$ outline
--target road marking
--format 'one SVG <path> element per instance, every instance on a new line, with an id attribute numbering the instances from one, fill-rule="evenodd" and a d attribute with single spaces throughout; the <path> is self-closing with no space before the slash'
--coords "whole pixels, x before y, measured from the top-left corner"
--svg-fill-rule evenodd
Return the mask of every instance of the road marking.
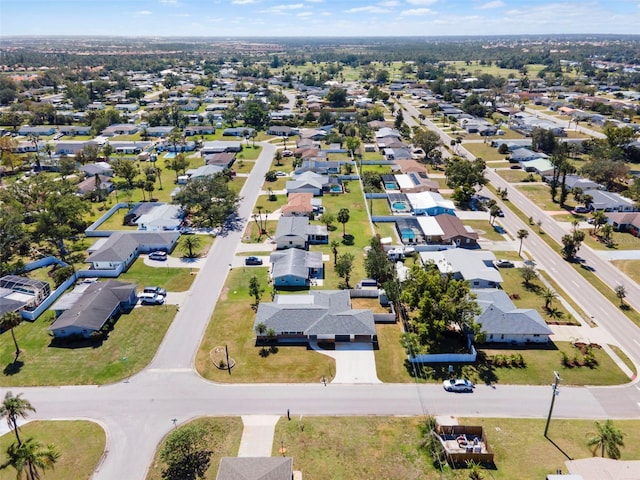
<path id="1" fill-rule="evenodd" d="M 633 340 L 636 344 L 640 346 L 640 342 L 636 341 L 638 340 L 633 339 Z"/>

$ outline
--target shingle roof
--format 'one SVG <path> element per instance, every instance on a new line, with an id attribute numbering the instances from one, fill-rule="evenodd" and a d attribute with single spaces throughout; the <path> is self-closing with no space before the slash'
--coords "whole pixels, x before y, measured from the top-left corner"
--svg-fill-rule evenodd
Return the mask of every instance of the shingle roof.
<path id="1" fill-rule="evenodd" d="M 499 335 L 503 334 L 508 335 L 549 335 L 553 332 L 546 324 L 538 312 L 533 309 L 522 309 L 516 308 L 504 290 L 496 289 L 475 289 L 471 291 L 476 294 L 478 304 L 483 312 L 476 318 L 476 322 L 482 326 L 482 330 L 488 334 Z"/>
<path id="2" fill-rule="evenodd" d="M 307 228 L 309 224 L 309 219 L 306 217 L 301 217 L 291 216 L 289 217 L 280 217 L 275 234 L 276 239 L 286 236 L 298 236 L 306 238 L 307 234 Z"/>
<path id="3" fill-rule="evenodd" d="M 223 457 L 221 459 L 216 480 L 292 480 L 293 472 L 293 459 L 290 457 Z"/>
<path id="4" fill-rule="evenodd" d="M 127 283 L 114 280 L 110 280 L 105 282 L 97 282 L 92 284 L 86 289 L 78 300 L 70 309 L 65 311 L 49 328 L 49 330 L 56 330 L 71 326 L 77 327 L 89 330 L 97 331 L 107 322 L 120 303 L 125 302 L 129 299 L 136 288 L 135 284 Z"/>
<path id="5" fill-rule="evenodd" d="M 180 236 L 179 232 L 173 231 L 160 231 L 156 232 L 117 232 L 111 235 L 107 241 L 95 252 L 86 259 L 87 263 L 96 262 L 121 262 L 127 260 L 141 244 L 150 245 L 173 245 Z"/>
<path id="6" fill-rule="evenodd" d="M 307 279 L 309 276 L 309 269 L 322 267 L 322 252 L 310 252 L 298 249 L 287 249 L 287 250 L 275 252 L 271 254 L 270 259 L 272 266 L 272 277 L 277 278 L 289 275 Z"/>
<path id="7" fill-rule="evenodd" d="M 263 323 L 269 328 L 273 328 L 277 333 L 284 332 L 301 332 L 307 335 L 375 335 L 376 331 L 372 312 L 368 310 L 357 310 L 351 309 L 351 301 L 348 291 L 331 290 L 321 291 L 316 290 L 300 295 L 276 295 L 273 303 L 260 303 L 254 323 L 254 328 Z"/>

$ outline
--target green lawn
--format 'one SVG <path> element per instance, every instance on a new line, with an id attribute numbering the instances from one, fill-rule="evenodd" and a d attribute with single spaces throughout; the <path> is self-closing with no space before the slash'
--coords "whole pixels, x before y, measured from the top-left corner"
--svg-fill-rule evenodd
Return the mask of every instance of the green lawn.
<path id="1" fill-rule="evenodd" d="M 276 426 L 272 455 L 277 456 L 282 445 L 294 459 L 294 469 L 302 471 L 305 480 L 331 479 L 366 480 L 374 478 L 436 480 L 459 480 L 468 478 L 468 471 L 462 470 L 455 471 L 448 467 L 436 471 L 427 455 L 420 447 L 421 439 L 418 427 L 424 422 L 424 417 L 304 417 L 300 418 L 292 411 L 292 421 L 283 418 Z M 555 445 L 542 436 L 545 419 L 508 419 L 460 418 L 458 423 L 466 425 L 482 425 L 495 455 L 495 469 L 482 471 L 483 478 L 501 479 L 538 480 L 560 468 L 566 471 L 564 451 L 572 458 L 592 457 L 586 442 L 595 430 L 594 422 L 589 420 L 568 420 L 552 419 L 548 435 Z M 640 453 L 640 421 L 614 421 L 626 434 L 622 456 L 624 460 L 636 459 Z"/>
<path id="2" fill-rule="evenodd" d="M 540 181 L 539 176 L 519 169 L 509 169 L 507 170 L 499 170 L 497 174 L 508 182 L 515 183 L 529 181 L 532 179 L 536 182 Z"/>
<path id="3" fill-rule="evenodd" d="M 120 275 L 119 280 L 136 283 L 140 287 L 147 285 L 156 285 L 161 286 L 168 291 L 179 292 L 189 290 L 194 279 L 190 272 L 190 268 L 170 268 L 166 266 L 156 267 L 152 267 L 145 265 L 142 258 L 138 258 L 126 272 Z M 203 248 L 209 240 L 204 240 L 205 236 L 203 239 Z M 178 251 L 174 251 L 174 254 L 183 255 Z"/>
<path id="4" fill-rule="evenodd" d="M 380 238 L 392 238 L 392 242 L 395 244 L 400 242 L 397 231 L 395 227 L 395 223 L 389 222 L 379 223 L 374 224 L 375 234 L 380 236 Z"/>
<path id="5" fill-rule="evenodd" d="M 609 246 L 602 241 L 600 241 L 600 237 L 595 237 L 590 233 L 594 230 L 591 228 L 583 231 L 585 232 L 585 239 L 584 243 L 590 247 L 597 250 L 640 250 L 640 238 L 625 232 L 613 232 L 611 237 L 612 239 L 612 247 Z"/>
<path id="6" fill-rule="evenodd" d="M 175 314 L 175 307 L 155 306 L 136 307 L 131 313 L 121 315 L 107 339 L 102 342 L 76 348 L 58 347 L 51 347 L 51 338 L 47 330 L 51 321 L 51 314 L 42 315 L 36 322 L 24 322 L 14 330 L 22 352 L 17 365 L 13 365 L 14 355 L 14 348 L 11 335 L 7 333 L 0 335 L 0 364 L 4 370 L 0 378 L 0 386 L 23 386 L 85 384 L 106 384 L 126 378 L 146 366 L 153 357 Z"/>
<path id="7" fill-rule="evenodd" d="M 568 323 L 572 324 L 576 322 L 557 299 L 552 302 L 550 306 L 553 313 L 547 312 L 544 308 L 544 301 L 542 294 L 544 287 L 541 281 L 537 280 L 531 283 L 531 287 L 528 288 L 524 286 L 519 268 L 501 268 L 500 272 L 503 278 L 502 289 L 510 295 L 517 308 L 532 308 L 538 311 L 542 318 L 547 322 Z"/>
<path id="8" fill-rule="evenodd" d="M 211 453 L 209 467 L 202 479 L 207 480 L 215 480 L 217 475 L 221 457 L 236 457 L 238 453 L 243 427 L 241 418 L 237 417 L 205 417 L 193 420 L 188 424 L 195 424 L 204 427 L 207 433 L 206 437 L 208 448 Z M 159 446 L 153 461 L 146 476 L 146 480 L 158 480 L 166 478 L 162 473 L 166 466 L 160 459 L 160 452 L 166 441 L 166 437 Z"/>
<path id="9" fill-rule="evenodd" d="M 476 157 L 480 157 L 486 161 L 501 160 L 505 158 L 505 154 L 500 154 L 496 148 L 492 147 L 488 144 L 482 143 L 463 143 L 463 147 Z"/>
<path id="10" fill-rule="evenodd" d="M 121 208 L 112 215 L 112 216 L 99 226 L 97 230 L 108 231 L 118 230 L 122 230 L 137 231 L 137 225 L 131 226 L 127 226 L 123 225 L 124 219 L 129 210 L 128 208 Z M 104 211 L 100 212 L 101 214 L 107 213 Z"/>
<path id="11" fill-rule="evenodd" d="M 206 256 L 216 238 L 212 235 L 199 234 L 192 236 L 200 245 L 196 248 L 192 248 L 192 253 L 197 257 L 202 257 Z M 188 247 L 185 244 L 189 236 L 182 235 L 179 239 L 172 256 L 177 256 L 186 257 L 189 253 Z"/>
<path id="12" fill-rule="evenodd" d="M 242 240 L 243 243 L 261 243 L 267 240 L 268 236 L 273 237 L 275 233 L 278 222 L 274 220 L 270 220 L 266 222 L 267 236 L 263 235 L 259 236 L 259 230 L 258 226 L 255 221 L 249 221 L 245 230 Z"/>
<path id="13" fill-rule="evenodd" d="M 541 208 L 548 211 L 558 211 L 563 210 L 558 203 L 552 202 L 549 186 L 540 184 L 535 184 L 531 185 L 521 185 L 517 187 L 523 194 Z M 575 203 L 573 200 L 572 196 L 568 196 L 567 203 L 563 209 L 568 212 L 575 207 Z"/>
<path id="14" fill-rule="evenodd" d="M 300 419 L 296 412 L 292 412 L 292 422 L 283 417 L 276 426 L 272 455 L 277 457 L 282 444 L 287 450 L 286 454 L 294 458 L 294 469 L 301 471 L 305 480 L 335 479 L 364 480 L 373 479 L 394 479 L 415 480 L 443 478 L 436 473 L 427 456 L 419 450 L 420 434 L 418 427 L 422 419 L 418 417 L 304 417 Z"/>
<path id="15" fill-rule="evenodd" d="M 56 463 L 54 469 L 46 471 L 42 477 L 48 480 L 65 480 L 72 479 L 77 480 L 90 479 L 98 465 L 105 449 L 106 443 L 106 435 L 103 429 L 96 423 L 88 421 L 34 421 L 20 427 L 20 434 L 22 439 L 32 437 L 43 445 L 53 444 L 61 455 Z M 5 452 L 9 445 L 16 440 L 12 431 L 0 437 L 0 464 L 4 464 L 6 460 Z M 5 469 L 0 469 L 0 480 L 16 480 L 16 471 L 9 466 Z"/>
<path id="16" fill-rule="evenodd" d="M 258 213 L 257 205 L 262 207 L 262 212 L 272 213 L 279 209 L 283 206 L 288 204 L 288 198 L 286 194 L 281 194 L 279 195 L 275 195 L 275 200 L 271 200 L 270 195 L 262 195 L 258 196 L 253 212 L 254 214 Z"/>
<path id="17" fill-rule="evenodd" d="M 250 160 L 246 160 L 240 159 L 233 163 L 232 169 L 238 173 L 250 173 L 255 165 L 255 161 Z"/>
<path id="18" fill-rule="evenodd" d="M 253 329 L 255 313 L 251 306 L 253 299 L 249 294 L 248 287 L 251 277 L 256 276 L 264 290 L 262 301 L 269 302 L 271 291 L 267 283 L 267 269 L 239 267 L 231 271 L 196 356 L 196 368 L 201 375 L 212 381 L 230 383 L 251 383 L 268 382 L 273 383 L 296 382 L 317 382 L 323 375 L 331 379 L 335 373 L 335 361 L 327 356 L 308 350 L 304 347 L 278 347 L 269 351 L 255 346 L 255 333 Z M 212 360 L 211 354 L 217 347 L 228 346 L 229 356 L 236 363 L 229 376 L 228 370 L 219 370 Z"/>
<path id="19" fill-rule="evenodd" d="M 492 241 L 504 241 L 504 236 L 496 232 L 493 227 L 488 220 L 464 220 L 464 224 L 472 228 L 479 234 L 481 238 Z"/>
<path id="20" fill-rule="evenodd" d="M 636 282 L 640 284 L 640 260 L 615 260 L 610 262 Z"/>
<path id="21" fill-rule="evenodd" d="M 262 147 L 258 145 L 255 145 L 255 148 L 250 142 L 249 146 L 243 143 L 243 148 L 241 152 L 239 152 L 236 156 L 237 159 L 256 160 L 259 156 L 262 150 Z"/>
<path id="22" fill-rule="evenodd" d="M 570 368 L 562 365 L 562 351 L 570 358 L 577 356 L 582 358 L 577 349 L 568 342 L 556 342 L 538 346 L 506 346 L 494 344 L 477 345 L 480 354 L 476 363 L 471 365 L 454 364 L 454 375 L 469 378 L 476 383 L 499 384 L 544 385 L 550 383 L 549 372 L 560 371 L 563 384 L 572 385 L 613 385 L 627 383 L 629 379 L 602 349 L 594 348 L 593 351 L 599 364 L 593 369 L 585 366 Z M 380 348 L 375 353 L 378 377 L 381 381 L 391 383 L 424 382 L 438 382 L 451 377 L 447 364 L 436 364 L 421 366 L 416 366 L 417 372 L 406 362 L 406 354 L 400 342 L 401 324 L 376 325 Z M 498 367 L 490 361 L 492 356 L 499 355 L 519 355 L 524 358 L 527 368 Z"/>

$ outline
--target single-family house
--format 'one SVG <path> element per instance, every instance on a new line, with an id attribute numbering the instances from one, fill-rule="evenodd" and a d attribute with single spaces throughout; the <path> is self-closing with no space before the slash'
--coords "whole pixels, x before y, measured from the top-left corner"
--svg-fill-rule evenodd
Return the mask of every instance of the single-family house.
<path id="1" fill-rule="evenodd" d="M 172 204 L 154 203 L 154 207 L 146 213 L 139 216 L 135 221 L 138 226 L 138 231 L 146 231 L 150 232 L 179 230 L 184 216 L 180 206 Z"/>
<path id="2" fill-rule="evenodd" d="M 248 138 L 252 136 L 256 129 L 249 127 L 232 127 L 230 128 L 225 128 L 223 131 L 223 136 L 228 136 Z"/>
<path id="3" fill-rule="evenodd" d="M 482 312 L 474 319 L 481 327 L 481 331 L 485 334 L 486 342 L 513 343 L 517 344 L 534 343 L 549 343 L 549 337 L 553 332 L 535 309 L 527 309 L 517 308 L 504 290 L 495 288 L 471 290 L 477 297 L 477 302 Z"/>
<path id="4" fill-rule="evenodd" d="M 224 168 L 230 168 L 235 161 L 235 153 L 231 152 L 223 152 L 204 156 L 205 164 L 210 165 L 214 165 L 221 166 Z"/>
<path id="5" fill-rule="evenodd" d="M 518 148 L 509 153 L 509 159 L 510 163 L 518 163 L 530 161 L 542 158 L 549 159 L 548 155 L 547 155 L 542 152 L 537 152 L 532 150 L 528 148 Z"/>
<path id="6" fill-rule="evenodd" d="M 276 248 L 280 249 L 297 248 L 306 250 L 308 243 L 307 229 L 309 225 L 309 219 L 306 217 L 289 216 L 287 217 L 280 217 L 276 230 L 274 238 L 276 243 Z"/>
<path id="7" fill-rule="evenodd" d="M 69 136 L 81 135 L 85 135 L 87 136 L 91 134 L 91 126 L 73 125 L 68 126 L 59 126 L 59 133 Z"/>
<path id="8" fill-rule="evenodd" d="M 333 161 L 313 159 L 306 160 L 303 160 L 301 166 L 297 168 L 294 172 L 295 175 L 299 175 L 305 172 L 313 172 L 322 175 L 327 175 L 332 174 L 336 175 L 340 173 L 343 162 L 339 161 Z"/>
<path id="9" fill-rule="evenodd" d="M 295 248 L 290 248 L 285 250 L 273 252 L 270 256 L 271 270 L 271 277 L 275 287 L 308 287 L 312 284 L 312 279 L 322 279 L 324 275 L 322 252 L 316 251 L 312 252 Z"/>
<path id="10" fill-rule="evenodd" d="M 113 151 L 119 154 L 139 154 L 146 150 L 151 148 L 151 142 L 147 141 L 111 141 L 110 144 L 113 149 Z"/>
<path id="11" fill-rule="evenodd" d="M 401 139 L 402 138 L 402 134 L 397 130 L 396 129 L 385 126 L 375 131 L 375 136 L 376 140 L 382 138 L 389 137 L 393 137 L 397 139 Z"/>
<path id="12" fill-rule="evenodd" d="M 634 212 L 624 213 L 618 212 L 615 212 L 607 214 L 607 221 L 615 230 L 623 232 L 628 232 L 636 236 L 640 236 L 640 213 Z"/>
<path id="13" fill-rule="evenodd" d="M 455 279 L 461 279 L 469 281 L 472 288 L 497 288 L 501 284 L 503 280 L 500 273 L 494 266 L 495 256 L 491 251 L 483 250 L 471 250 L 460 248 L 454 248 L 435 252 L 431 251 L 424 252 L 420 252 L 421 262 L 425 264 L 433 263 L 443 275 L 452 274 Z"/>
<path id="14" fill-rule="evenodd" d="M 102 136 L 108 136 L 108 137 L 120 135 L 132 135 L 138 132 L 140 128 L 140 126 L 136 124 L 130 124 L 117 124 L 111 125 L 103 130 L 101 133 Z"/>
<path id="15" fill-rule="evenodd" d="M 223 141 L 217 140 L 215 141 L 208 141 L 204 142 L 202 150 L 202 155 L 226 152 L 240 152 L 242 149 L 242 141 Z"/>
<path id="16" fill-rule="evenodd" d="M 216 480 L 294 480 L 293 461 L 291 457 L 282 457 L 276 456 L 274 457 L 221 457 Z"/>
<path id="17" fill-rule="evenodd" d="M 415 215 L 432 215 L 430 216 L 445 214 L 455 215 L 455 206 L 453 201 L 444 199 L 440 194 L 435 192 L 425 191 L 426 192 L 408 193 L 405 194 L 411 208 Z"/>
<path id="18" fill-rule="evenodd" d="M 26 126 L 21 126 L 18 131 L 19 135 L 24 136 L 37 136 L 35 137 L 44 136 L 50 136 L 56 134 L 56 126 Z"/>
<path id="19" fill-rule="evenodd" d="M 385 158 L 389 161 L 404 160 L 408 160 L 413 158 L 413 155 L 411 149 L 407 147 L 396 148 L 382 147 Z"/>
<path id="20" fill-rule="evenodd" d="M 170 135 L 176 128 L 172 126 L 156 126 L 154 127 L 147 127 L 146 129 L 147 135 L 154 137 L 166 137 Z"/>
<path id="21" fill-rule="evenodd" d="M 197 126 L 189 126 L 185 127 L 184 132 L 184 136 L 206 135 L 210 135 L 215 133 L 215 127 L 212 126 L 201 125 Z"/>
<path id="22" fill-rule="evenodd" d="M 137 111 L 140 107 L 137 103 L 121 103 L 115 105 L 115 109 L 120 111 L 129 112 L 133 112 Z"/>
<path id="23" fill-rule="evenodd" d="M 224 167 L 220 165 L 213 165 L 208 164 L 192 169 L 186 170 L 185 175 L 178 178 L 178 183 L 187 183 L 187 181 L 198 178 L 207 177 L 215 175 L 222 172 L 224 169 Z"/>
<path id="24" fill-rule="evenodd" d="M 281 207 L 281 216 L 308 216 L 313 210 L 313 206 L 311 202 L 313 198 L 313 194 L 300 192 L 301 193 L 291 193 L 287 199 L 287 204 Z"/>
<path id="25" fill-rule="evenodd" d="M 317 341 L 334 342 L 374 342 L 376 338 L 375 324 L 372 311 L 367 309 L 352 309 L 350 295 L 347 290 L 310 290 L 308 294 L 276 295 L 271 303 L 261 302 L 254 321 L 254 331 L 259 332 L 257 342 L 261 343 L 271 341 L 266 335 L 267 330 L 275 332 L 275 340 L 280 344 L 306 344 Z"/>
<path id="26" fill-rule="evenodd" d="M 573 174 L 569 174 L 564 178 L 564 182 L 567 189 L 571 190 L 575 188 L 579 188 L 583 191 L 591 189 L 603 189 L 602 185 L 587 178 L 577 175 Z M 544 177 L 544 182 L 551 184 L 553 181 L 553 175 L 549 175 Z"/>
<path id="27" fill-rule="evenodd" d="M 169 252 L 173 250 L 180 236 L 180 232 L 174 231 L 140 232 L 120 231 L 112 234 L 91 253 L 85 261 L 90 264 L 90 270 L 96 271 L 96 277 L 101 270 L 123 272 L 133 263 L 140 253 L 147 253 L 153 251 L 164 251 Z"/>
<path id="28" fill-rule="evenodd" d="M 293 136 L 298 134 L 298 129 L 288 126 L 282 126 L 274 125 L 267 128 L 269 129 L 265 132 L 269 135 L 273 135 L 281 137 L 288 137 Z"/>
<path id="29" fill-rule="evenodd" d="M 107 193 L 111 193 L 115 188 L 112 182 L 112 178 L 108 176 L 96 174 L 92 177 L 88 177 L 76 185 L 77 192 L 82 195 L 86 195 L 92 192 L 100 190 Z"/>
<path id="30" fill-rule="evenodd" d="M 635 202 L 614 192 L 609 192 L 604 190 L 590 189 L 584 191 L 582 195 L 587 195 L 591 196 L 592 200 L 589 205 L 595 211 L 600 210 L 607 212 L 634 212 L 638 210 Z"/>
<path id="31" fill-rule="evenodd" d="M 97 162 L 93 163 L 90 163 L 80 166 L 80 170 L 88 177 L 95 177 L 96 174 L 102 176 L 113 177 L 114 173 L 112 167 L 106 162 Z"/>
<path id="32" fill-rule="evenodd" d="M 519 163 L 523 170 L 527 172 L 534 172 L 544 177 L 549 175 L 553 173 L 554 167 L 551 161 L 547 158 L 536 158 L 536 159 L 525 161 L 520 161 Z M 522 150 L 522 149 L 516 151 L 518 152 Z"/>
<path id="33" fill-rule="evenodd" d="M 455 245 L 462 248 L 477 248 L 479 235 L 469 227 L 465 226 L 459 218 L 453 215 L 443 214 L 434 216 L 425 216 L 417 217 L 417 220 L 427 244 L 432 244 Z"/>
<path id="34" fill-rule="evenodd" d="M 296 176 L 294 180 L 287 181 L 285 186 L 288 195 L 292 193 L 311 193 L 315 196 L 319 196 L 323 194 L 324 189 L 329 186 L 329 178 L 326 176 L 314 173 L 308 171 Z"/>
<path id="35" fill-rule="evenodd" d="M 69 308 L 60 314 L 48 329 L 57 338 L 61 338 L 73 336 L 80 336 L 87 338 L 99 331 L 109 322 L 116 319 L 121 312 L 131 309 L 137 303 L 136 285 L 114 280 L 109 280 L 105 282 L 94 282 L 89 285 Z"/>
<path id="36" fill-rule="evenodd" d="M 324 139 L 327 135 L 327 131 L 322 129 L 310 129 L 301 129 L 299 132 L 301 139 L 307 139 L 315 141 L 320 141 Z"/>

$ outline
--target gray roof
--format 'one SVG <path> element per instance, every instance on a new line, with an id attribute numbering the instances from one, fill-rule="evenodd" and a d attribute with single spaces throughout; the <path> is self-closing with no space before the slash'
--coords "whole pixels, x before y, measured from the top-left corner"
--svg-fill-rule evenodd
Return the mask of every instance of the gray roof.
<path id="1" fill-rule="evenodd" d="M 127 260 L 141 244 L 150 245 L 156 245 L 160 247 L 172 245 L 180 236 L 179 232 L 174 231 L 142 232 L 117 232 L 111 235 L 107 241 L 95 252 L 86 259 L 87 263 L 96 262 L 121 262 Z"/>
<path id="2" fill-rule="evenodd" d="M 90 285 L 74 305 L 57 318 L 49 328 L 51 331 L 73 326 L 89 330 L 97 331 L 106 323 L 120 304 L 127 301 L 135 291 L 137 285 L 114 280 L 110 280 L 105 282 L 97 282 Z"/>
<path id="3" fill-rule="evenodd" d="M 272 277 L 276 278 L 290 275 L 307 279 L 309 276 L 309 268 L 321 268 L 323 264 L 322 259 L 322 253 L 318 251 L 311 252 L 298 249 L 287 249 L 287 250 L 275 252 L 271 254 L 270 259 L 272 266 Z"/>
<path id="4" fill-rule="evenodd" d="M 500 273 L 493 264 L 495 256 L 492 252 L 483 250 L 470 250 L 458 248 L 434 252 L 420 252 L 421 258 L 424 264 L 432 260 L 443 274 L 447 273 L 460 274 L 464 280 L 472 281 L 480 279 L 497 283 L 502 283 L 503 280 Z"/>
<path id="5" fill-rule="evenodd" d="M 279 219 L 275 234 L 276 239 L 287 236 L 297 236 L 305 238 L 307 237 L 307 230 L 309 223 L 308 217 L 300 216 L 302 217 L 294 216 L 286 216 Z"/>
<path id="6" fill-rule="evenodd" d="M 633 210 L 635 204 L 633 201 L 614 192 L 605 191 L 605 190 L 590 189 L 584 191 L 582 195 L 591 195 L 592 199 L 591 205 L 592 205 L 594 209 L 600 209 L 611 208 L 616 209 L 620 207 L 625 207 Z"/>
<path id="7" fill-rule="evenodd" d="M 89 256 L 86 260 L 86 262 L 105 262 L 109 261 L 120 262 L 126 261 L 136 250 L 138 248 L 139 244 L 133 236 L 124 232 L 116 232 L 110 236 L 101 248 Z"/>
<path id="8" fill-rule="evenodd" d="M 328 230 L 326 225 L 321 225 L 313 224 L 307 226 L 306 232 L 308 235 L 323 236 L 327 236 L 328 234 Z"/>
<path id="9" fill-rule="evenodd" d="M 292 480 L 293 476 L 293 459 L 290 457 L 223 457 L 221 459 L 216 480 Z"/>
<path id="10" fill-rule="evenodd" d="M 333 290 L 318 291 L 309 291 L 308 294 L 276 295 L 272 303 L 260 303 L 254 323 L 254 328 L 262 322 L 269 328 L 273 328 L 277 333 L 286 332 L 302 332 L 306 335 L 375 335 L 376 331 L 372 312 L 368 310 L 352 310 L 349 292 L 345 290 Z"/>
<path id="11" fill-rule="evenodd" d="M 482 327 L 482 331 L 488 334 L 499 335 L 503 334 L 508 335 L 518 334 L 523 335 L 549 335 L 553 332 L 546 324 L 538 312 L 533 309 L 524 309 L 516 308 L 506 292 L 500 289 L 473 289 L 472 291 L 477 297 L 477 303 L 483 312 L 475 319 Z"/>

